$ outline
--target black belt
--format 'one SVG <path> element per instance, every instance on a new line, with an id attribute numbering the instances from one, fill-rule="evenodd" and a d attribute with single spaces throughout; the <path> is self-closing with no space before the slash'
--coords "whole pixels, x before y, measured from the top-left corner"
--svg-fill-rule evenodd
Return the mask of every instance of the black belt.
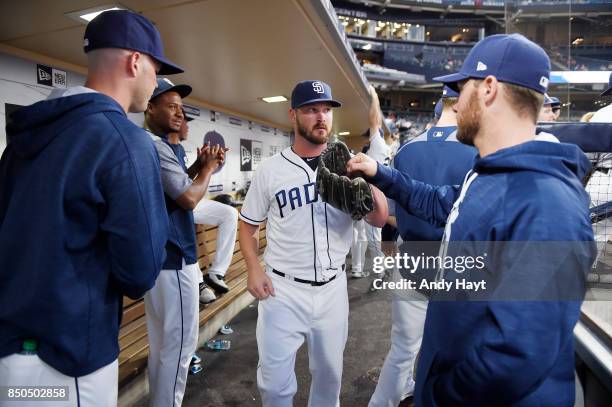
<path id="1" fill-rule="evenodd" d="M 326 281 L 315 281 L 307 280 L 289 276 L 284 273 L 279 271 L 275 269 L 272 269 L 272 272 L 280 276 L 291 280 L 299 283 L 308 284 L 312 286 L 322 286 L 334 280 L 338 275 L 338 274 L 335 275 L 328 280 Z M 344 271 L 345 267 L 344 263 L 342 266 L 342 271 Z"/>

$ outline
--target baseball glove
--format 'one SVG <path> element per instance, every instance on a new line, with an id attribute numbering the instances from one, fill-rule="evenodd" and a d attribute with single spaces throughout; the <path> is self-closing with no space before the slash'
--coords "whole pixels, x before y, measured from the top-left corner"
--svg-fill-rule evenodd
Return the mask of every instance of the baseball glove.
<path id="1" fill-rule="evenodd" d="M 371 189 L 367 182 L 361 177 L 357 177 L 352 179 L 347 176 L 346 168 L 347 164 L 351 157 L 348 147 L 343 142 L 337 142 L 333 143 L 329 143 L 327 148 L 322 154 L 318 164 L 316 182 L 318 190 L 322 200 L 332 206 L 350 215 L 355 220 L 361 220 L 365 215 L 373 210 L 373 198 Z"/>

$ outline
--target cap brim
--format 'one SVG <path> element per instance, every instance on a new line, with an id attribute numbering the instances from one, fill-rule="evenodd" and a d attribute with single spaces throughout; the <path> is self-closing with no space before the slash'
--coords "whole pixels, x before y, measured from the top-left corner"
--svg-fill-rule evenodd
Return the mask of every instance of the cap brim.
<path id="1" fill-rule="evenodd" d="M 158 61 L 161 65 L 158 75 L 169 75 L 183 73 L 184 69 L 165 58 L 164 57 L 156 56 L 151 55 L 154 59 Z"/>
<path id="2" fill-rule="evenodd" d="M 459 82 L 469 78 L 469 77 L 463 74 L 459 73 L 456 73 L 447 75 L 443 76 L 435 77 L 431 80 L 438 82 L 441 82 L 445 84 L 454 91 L 459 92 L 457 84 Z"/>
<path id="3" fill-rule="evenodd" d="M 323 103 L 327 102 L 331 104 L 333 108 L 334 107 L 341 107 L 342 105 L 341 103 L 335 100 L 331 99 L 314 99 L 302 103 L 302 104 L 296 106 L 293 108 L 297 108 L 312 104 L 319 103 Z"/>
<path id="4" fill-rule="evenodd" d="M 181 97 L 182 98 L 184 98 L 191 94 L 192 90 L 192 86 L 187 85 L 179 84 L 181 85 L 176 85 L 171 88 L 170 88 L 166 91 L 174 91 L 178 93 Z"/>
<path id="5" fill-rule="evenodd" d="M 609 88 L 605 90 L 605 91 L 600 94 L 600 96 L 606 96 L 612 93 L 612 87 L 609 87 Z"/>
<path id="6" fill-rule="evenodd" d="M 192 87 L 188 85 L 185 85 L 181 84 L 179 85 L 175 85 L 166 89 L 159 91 L 158 92 L 159 88 L 156 89 L 150 99 L 151 100 L 152 100 L 165 93 L 170 92 L 174 92 L 178 93 L 181 98 L 184 98 L 188 96 L 192 91 Z"/>
<path id="7" fill-rule="evenodd" d="M 189 116 L 185 115 L 184 115 L 185 120 L 188 122 L 192 121 L 195 119 Z"/>

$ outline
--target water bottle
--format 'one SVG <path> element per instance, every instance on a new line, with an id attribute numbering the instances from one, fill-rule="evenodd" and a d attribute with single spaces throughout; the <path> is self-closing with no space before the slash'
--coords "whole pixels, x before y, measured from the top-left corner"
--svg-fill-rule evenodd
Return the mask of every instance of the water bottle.
<path id="1" fill-rule="evenodd" d="M 231 346 L 231 341 L 227 340 L 222 340 L 218 339 L 216 340 L 209 340 L 206 345 L 209 349 L 216 351 L 225 350 L 229 350 Z"/>
<path id="2" fill-rule="evenodd" d="M 36 355 L 37 353 L 37 341 L 33 339 L 25 339 L 22 345 L 22 351 L 19 353 L 22 355 Z"/>

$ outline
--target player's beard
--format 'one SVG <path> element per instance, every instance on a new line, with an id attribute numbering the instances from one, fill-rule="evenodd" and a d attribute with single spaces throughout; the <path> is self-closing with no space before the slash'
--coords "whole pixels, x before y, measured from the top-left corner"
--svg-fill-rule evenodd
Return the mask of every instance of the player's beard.
<path id="1" fill-rule="evenodd" d="M 477 93 L 475 91 L 470 97 L 466 109 L 462 112 L 457 114 L 457 140 L 462 143 L 467 145 L 474 146 L 474 140 L 480 129 L 480 123 L 482 111 L 481 110 L 478 103 Z"/>
<path id="2" fill-rule="evenodd" d="M 296 120 L 297 128 L 299 135 L 305 139 L 313 144 L 319 145 L 327 143 L 329 140 L 329 127 L 325 124 L 318 123 L 309 131 L 302 124 L 296 115 Z M 314 130 L 325 128 L 325 133 L 320 136 L 314 134 Z"/>

